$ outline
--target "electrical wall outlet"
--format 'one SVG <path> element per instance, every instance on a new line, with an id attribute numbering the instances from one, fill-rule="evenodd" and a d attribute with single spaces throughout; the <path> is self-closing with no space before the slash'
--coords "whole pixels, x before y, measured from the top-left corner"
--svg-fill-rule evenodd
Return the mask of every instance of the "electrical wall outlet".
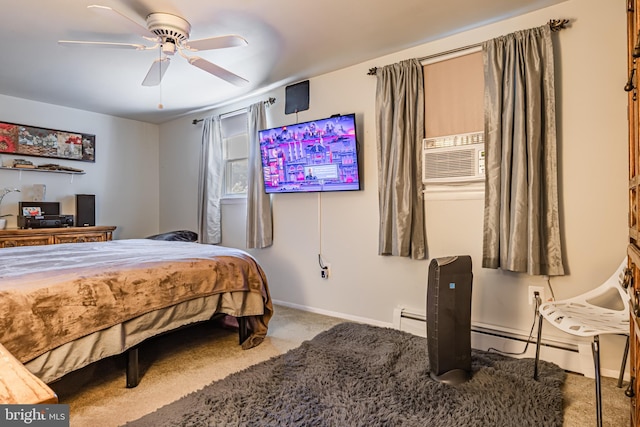
<path id="1" fill-rule="evenodd" d="M 542 303 L 543 302 L 545 301 L 544 292 L 544 287 L 542 286 L 529 286 L 528 288 L 528 292 L 527 296 L 529 305 L 535 305 L 535 295 L 536 291 L 538 293 Z"/>
<path id="2" fill-rule="evenodd" d="M 330 276 L 330 264 L 326 264 L 325 262 L 324 267 L 326 268 L 321 269 L 321 278 L 326 279 L 328 279 Z"/>

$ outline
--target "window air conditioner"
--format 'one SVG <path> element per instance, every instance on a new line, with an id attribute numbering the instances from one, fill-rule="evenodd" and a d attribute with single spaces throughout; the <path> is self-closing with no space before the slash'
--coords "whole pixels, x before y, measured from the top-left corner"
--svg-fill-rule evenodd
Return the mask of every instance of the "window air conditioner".
<path id="1" fill-rule="evenodd" d="M 485 163 L 484 132 L 479 132 L 423 139 L 422 162 L 422 182 L 426 184 L 439 184 L 473 182 L 485 180 Z"/>

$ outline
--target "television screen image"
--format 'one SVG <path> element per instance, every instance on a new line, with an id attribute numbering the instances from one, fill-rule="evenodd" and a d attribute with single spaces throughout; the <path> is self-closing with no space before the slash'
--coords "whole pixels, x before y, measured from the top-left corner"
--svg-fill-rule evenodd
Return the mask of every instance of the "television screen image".
<path id="1" fill-rule="evenodd" d="M 320 192 L 360 190 L 358 163 L 358 148 L 356 134 L 355 114 L 349 114 L 258 131 L 259 137 L 265 188 L 266 193 Z"/>

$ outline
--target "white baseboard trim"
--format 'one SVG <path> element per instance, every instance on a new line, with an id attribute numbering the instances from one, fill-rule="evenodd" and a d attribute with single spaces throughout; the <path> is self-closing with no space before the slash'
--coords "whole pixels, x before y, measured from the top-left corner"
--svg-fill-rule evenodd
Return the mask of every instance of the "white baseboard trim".
<path id="1" fill-rule="evenodd" d="M 581 374 L 589 378 L 594 378 L 594 368 L 590 345 L 590 341 L 576 341 L 543 338 L 539 358 L 556 364 L 565 370 Z M 373 319 L 277 300 L 272 300 L 274 304 L 363 324 L 398 329 L 419 336 L 426 337 L 426 314 L 404 307 L 398 307 L 394 310 L 392 323 L 384 322 Z M 472 326 L 471 343 L 472 348 L 486 351 L 491 348 L 504 352 L 517 353 L 523 352 L 528 340 L 528 332 L 474 322 Z M 521 358 L 535 358 L 536 337 L 534 336 L 523 354 L 511 356 Z M 617 378 L 619 374 L 617 370 L 601 368 L 601 376 Z M 627 372 L 624 379 L 629 380 L 629 376 Z"/>
<path id="2" fill-rule="evenodd" d="M 495 349 L 500 352 L 517 353 L 522 354 L 510 354 L 510 356 L 520 358 L 534 358 L 535 354 L 537 337 L 534 329 L 534 335 L 529 340 L 529 331 L 525 331 L 474 322 L 471 329 L 471 348 L 483 350 Z M 581 374 L 589 378 L 595 378 L 595 373 L 590 340 L 567 340 L 543 337 L 541 343 L 540 358 L 556 364 L 565 370 Z M 417 335 L 426 337 L 426 313 L 404 307 L 396 307 L 393 314 L 393 327 Z M 618 378 L 620 371 L 601 367 L 601 375 L 607 377 Z M 629 375 L 625 373 L 625 378 L 629 380 Z"/>

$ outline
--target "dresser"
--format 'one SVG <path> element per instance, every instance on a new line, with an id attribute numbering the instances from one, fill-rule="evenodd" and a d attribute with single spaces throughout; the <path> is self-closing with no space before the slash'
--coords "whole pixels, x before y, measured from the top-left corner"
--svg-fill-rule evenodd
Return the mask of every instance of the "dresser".
<path id="1" fill-rule="evenodd" d="M 631 380 L 627 394 L 630 398 L 631 404 L 631 426 L 640 426 L 640 411 L 638 399 L 640 391 L 638 377 L 640 370 L 640 210 L 639 206 L 640 188 L 640 111 L 638 87 L 640 67 L 640 0 L 627 0 L 627 50 L 628 78 L 625 89 L 628 93 L 629 159 L 629 179 L 628 184 L 629 206 L 628 224 L 629 228 L 629 236 L 628 255 L 633 278 L 632 287 L 629 291 L 631 297 L 630 312 L 630 374 Z"/>
<path id="2" fill-rule="evenodd" d="M 48 245 L 54 244 L 69 243 L 96 242 L 112 240 L 112 234 L 116 227 L 114 226 L 92 226 L 90 227 L 72 227 L 29 229 L 14 229 L 0 230 L 0 248 L 23 246 Z"/>

